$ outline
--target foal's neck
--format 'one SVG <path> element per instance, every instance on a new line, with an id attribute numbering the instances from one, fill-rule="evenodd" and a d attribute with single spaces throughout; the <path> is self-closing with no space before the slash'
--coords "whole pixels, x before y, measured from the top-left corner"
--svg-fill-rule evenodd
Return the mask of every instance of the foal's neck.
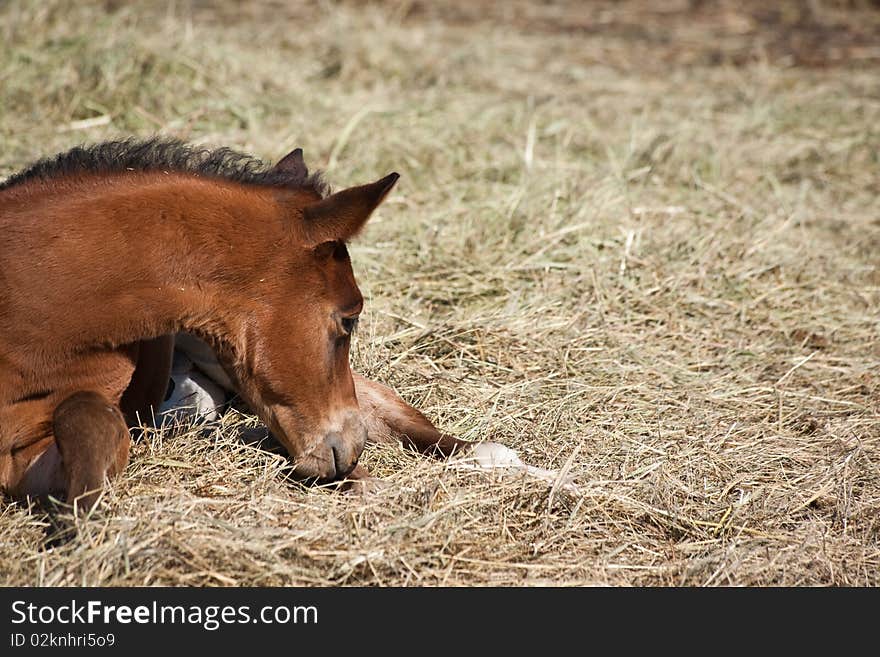
<path id="1" fill-rule="evenodd" d="M 5 318 L 17 317 L 16 326 L 1 326 L 7 320 L 0 316 L 0 328 L 27 338 L 76 350 L 100 345 L 111 347 L 186 329 L 207 338 L 235 331 L 229 324 L 241 321 L 251 303 L 248 292 L 260 270 L 266 273 L 277 260 L 282 233 L 282 215 L 275 190 L 245 186 L 229 182 L 158 173 L 126 176 L 82 186 L 80 193 L 50 194 L 43 199 L 33 197 L 17 211 L 16 225 L 26 225 L 16 258 L 5 253 L 3 260 L 11 263 L 11 270 L 0 274 L 16 283 L 42 281 L 38 295 L 0 297 Z"/>

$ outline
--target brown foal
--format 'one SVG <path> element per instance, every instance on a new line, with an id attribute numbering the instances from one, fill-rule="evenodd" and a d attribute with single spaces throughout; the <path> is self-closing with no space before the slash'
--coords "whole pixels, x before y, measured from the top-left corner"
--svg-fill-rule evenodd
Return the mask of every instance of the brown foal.
<path id="1" fill-rule="evenodd" d="M 384 386 L 352 374 L 349 365 L 350 338 L 363 304 L 346 247 L 394 186 L 398 174 L 328 195 L 319 175 L 309 175 L 298 148 L 269 169 L 250 157 L 224 149 L 207 151 L 169 140 L 128 141 L 76 149 L 40 162 L 0 184 L 0 398 L 0 490 L 18 497 L 61 493 L 87 508 L 95 502 L 106 477 L 116 475 L 127 465 L 130 440 L 128 428 L 136 415 L 147 418 L 162 401 L 169 376 L 174 333 L 185 330 L 207 341 L 238 392 L 288 450 L 298 476 L 326 482 L 364 473 L 355 467 L 366 440 L 398 439 L 422 451 L 447 455 L 469 444 L 438 432 L 425 417 Z"/>

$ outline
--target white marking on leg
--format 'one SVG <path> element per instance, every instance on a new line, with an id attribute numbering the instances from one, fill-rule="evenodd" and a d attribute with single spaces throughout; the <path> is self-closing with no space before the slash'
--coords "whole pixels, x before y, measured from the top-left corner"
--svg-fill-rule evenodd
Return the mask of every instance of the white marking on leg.
<path id="1" fill-rule="evenodd" d="M 544 481 L 556 488 L 575 494 L 580 494 L 580 490 L 565 473 L 524 464 L 515 451 L 501 444 L 490 442 L 482 442 L 474 445 L 472 449 L 463 456 L 452 461 L 455 466 L 467 469 L 501 473 L 508 472 L 524 474 Z"/>

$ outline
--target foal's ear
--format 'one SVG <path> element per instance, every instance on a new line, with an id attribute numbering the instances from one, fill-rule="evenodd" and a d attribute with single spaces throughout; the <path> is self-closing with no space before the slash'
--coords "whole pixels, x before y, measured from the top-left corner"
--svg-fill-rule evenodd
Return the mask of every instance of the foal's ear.
<path id="1" fill-rule="evenodd" d="M 276 171 L 284 171 L 298 178 L 306 178 L 308 175 L 308 170 L 303 157 L 303 152 L 301 148 L 296 148 L 281 159 L 272 169 Z"/>
<path id="2" fill-rule="evenodd" d="M 399 174 L 393 173 L 373 183 L 342 190 L 312 205 L 306 207 L 303 211 L 303 217 L 307 239 L 310 244 L 315 245 L 328 241 L 344 241 L 356 235 L 362 228 L 374 210 L 384 200 L 399 178 Z"/>

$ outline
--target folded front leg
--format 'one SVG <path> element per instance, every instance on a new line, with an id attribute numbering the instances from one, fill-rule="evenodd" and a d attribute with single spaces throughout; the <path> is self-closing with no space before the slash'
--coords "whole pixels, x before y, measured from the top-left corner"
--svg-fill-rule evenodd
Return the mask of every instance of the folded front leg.
<path id="1" fill-rule="evenodd" d="M 356 392 L 363 420 L 368 428 L 368 440 L 374 442 L 385 442 L 400 441 L 405 445 L 427 454 L 443 457 L 455 456 L 456 467 L 502 474 L 520 474 L 540 479 L 559 489 L 578 495 L 580 491 L 569 474 L 570 462 L 560 470 L 550 470 L 524 464 L 513 449 L 494 442 L 469 442 L 441 433 L 417 410 L 409 405 L 388 387 L 354 373 Z M 364 469 L 352 476 L 354 487 L 368 481 L 368 475 Z"/>
<path id="2" fill-rule="evenodd" d="M 426 454 L 447 457 L 465 452 L 472 447 L 473 443 L 442 433 L 420 412 L 408 404 L 390 388 L 355 373 L 353 375 L 358 402 L 363 420 L 368 429 L 368 442 L 393 442 L 400 441 L 403 445 Z"/>
<path id="3" fill-rule="evenodd" d="M 105 479 L 114 477 L 126 467 L 129 458 L 130 438 L 126 423 L 120 410 L 103 396 L 96 392 L 84 391 L 70 396 L 58 406 L 53 417 L 53 431 L 64 474 L 67 503 L 76 503 L 83 510 L 89 510 L 97 500 Z"/>

